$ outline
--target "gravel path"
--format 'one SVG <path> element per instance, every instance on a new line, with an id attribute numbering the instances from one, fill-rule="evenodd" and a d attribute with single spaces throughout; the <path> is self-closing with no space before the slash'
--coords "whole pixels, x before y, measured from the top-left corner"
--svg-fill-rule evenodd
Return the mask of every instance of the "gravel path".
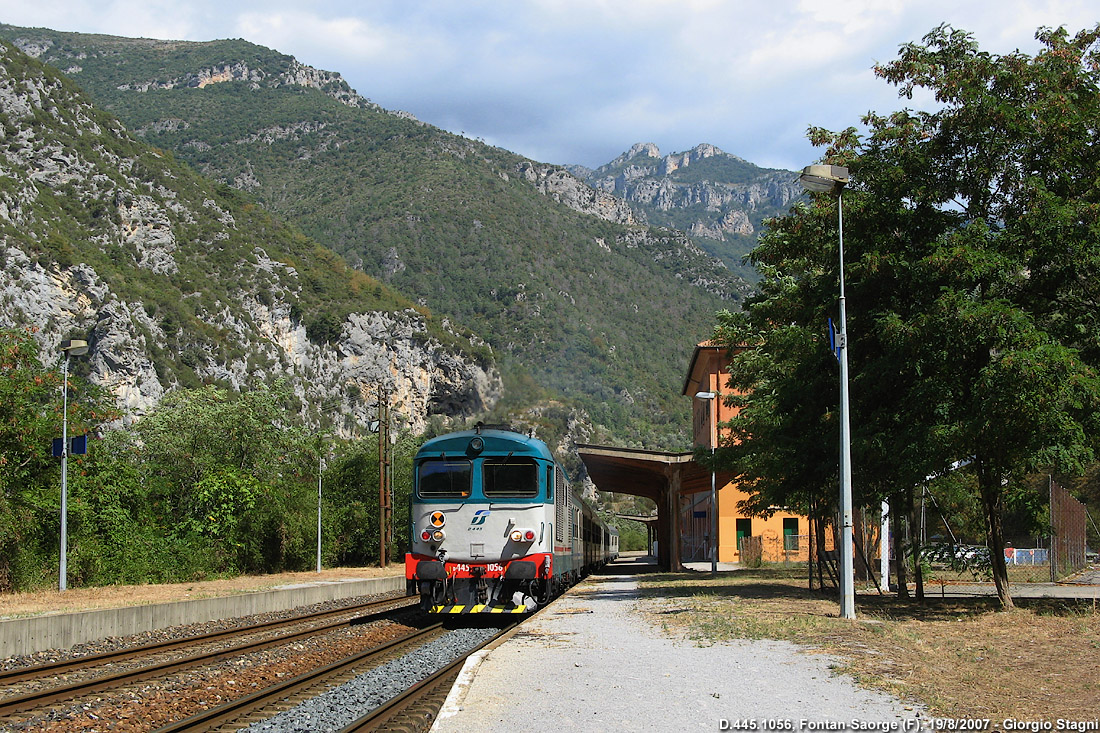
<path id="1" fill-rule="evenodd" d="M 666 638 L 634 610 L 637 603 L 636 583 L 630 576 L 617 576 L 579 585 L 505 643 L 484 656 L 476 668 L 469 662 L 432 732 L 513 733 L 521 723 L 537 724 L 538 729 L 556 731 L 706 731 L 915 730 L 924 711 L 888 695 L 858 688 L 851 679 L 832 673 L 830 657 L 803 652 L 797 645 L 774 641 L 740 641 L 703 647 Z"/>

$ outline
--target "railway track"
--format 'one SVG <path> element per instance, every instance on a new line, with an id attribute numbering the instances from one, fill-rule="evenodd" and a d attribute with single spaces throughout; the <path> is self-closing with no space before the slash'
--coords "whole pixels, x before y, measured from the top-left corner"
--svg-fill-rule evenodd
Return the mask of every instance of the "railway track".
<path id="1" fill-rule="evenodd" d="M 316 729 L 355 731 L 427 731 L 467 658 L 515 627 L 513 623 L 486 639 L 482 630 L 475 645 L 458 654 L 431 646 L 446 635 L 468 631 L 446 632 L 440 623 L 403 634 L 332 661 L 332 654 L 322 664 L 304 654 L 281 667 L 287 671 L 267 675 L 263 685 L 256 682 L 225 695 L 225 682 L 210 683 L 210 670 L 245 664 L 243 655 L 276 646 L 276 653 L 285 654 L 287 644 L 296 648 L 325 633 L 363 623 L 362 613 L 373 613 L 366 619 L 384 617 L 389 610 L 411 604 L 408 599 L 390 599 L 363 605 L 97 655 L 0 673 L 0 685 L 41 684 L 43 689 L 0 699 L 0 728 L 64 721 L 63 730 L 152 730 L 163 733 L 236 730 L 283 713 L 294 716 L 297 706 L 321 705 L 341 712 L 343 721 Z M 356 709 L 343 702 L 325 702 L 324 697 L 340 686 L 372 678 L 376 681 L 364 683 L 374 691 L 378 676 L 388 681 L 379 698 Z M 403 657 L 419 655 L 421 665 L 454 659 L 426 678 L 402 690 L 402 680 L 415 680 L 425 675 L 391 671 L 390 663 L 401 665 Z M 118 672 L 110 671 L 117 665 L 163 653 L 173 654 L 173 658 Z M 101 668 L 97 675 L 70 684 L 52 685 L 43 682 L 70 674 L 87 675 L 89 668 Z M 266 632 L 265 637 L 224 646 L 238 636 Z M 188 647 L 205 647 L 213 644 L 220 647 L 186 655 Z M 308 623 L 309 627 L 281 633 L 285 628 Z M 126 710 L 126 701 L 145 706 Z M 389 623 L 394 634 L 401 628 Z"/>
<path id="2" fill-rule="evenodd" d="M 237 730 L 247 724 L 270 717 L 272 707 L 288 708 L 300 700 L 307 698 L 320 687 L 326 687 L 354 675 L 359 669 L 376 665 L 409 647 L 418 645 L 438 636 L 442 631 L 442 624 L 438 623 L 413 632 L 388 643 L 302 674 L 292 679 L 272 685 L 260 691 L 158 729 L 157 733 L 179 733 L 216 730 L 229 723 L 233 724 L 226 730 Z"/>
<path id="3" fill-rule="evenodd" d="M 383 617 L 391 611 L 412 605 L 409 598 L 391 598 L 350 607 L 232 629 L 53 663 L 0 672 L 0 687 L 7 687 L 7 692 L 0 702 L 0 726 L 27 718 L 27 713 L 55 707 L 67 701 L 75 701 L 90 695 L 133 686 L 183 670 L 194 669 L 262 650 L 295 643 L 318 635 L 343 629 Z M 260 637 L 226 646 L 233 638 Z M 186 649 L 206 647 L 206 651 L 187 655 Z M 157 656 L 168 657 L 149 664 L 140 663 Z M 280 631 L 296 626 L 301 628 L 287 632 Z M 60 685 L 49 680 L 63 680 Z"/>
<path id="4" fill-rule="evenodd" d="M 468 658 L 490 644 L 507 631 L 507 629 L 468 652 L 430 676 L 412 686 L 405 692 L 341 729 L 340 733 L 361 733 L 380 730 L 422 733 L 430 728 Z"/>
<path id="5" fill-rule="evenodd" d="M 159 729 L 155 733 L 190 733 L 194 731 L 237 731 L 252 723 L 269 720 L 277 712 L 287 713 L 300 703 L 314 698 L 360 673 L 362 668 L 379 666 L 386 658 L 392 658 L 445 633 L 441 624 L 435 624 L 381 648 L 349 657 L 322 669 L 314 670 L 256 693 L 245 699 L 234 701 Z M 393 731 L 424 732 L 430 727 L 468 657 L 489 645 L 513 628 L 513 623 L 467 650 L 435 672 L 340 728 L 342 733 L 366 731 Z M 286 723 L 287 728 L 303 729 L 300 723 Z M 283 729 L 283 724 L 275 723 L 274 730 Z"/>

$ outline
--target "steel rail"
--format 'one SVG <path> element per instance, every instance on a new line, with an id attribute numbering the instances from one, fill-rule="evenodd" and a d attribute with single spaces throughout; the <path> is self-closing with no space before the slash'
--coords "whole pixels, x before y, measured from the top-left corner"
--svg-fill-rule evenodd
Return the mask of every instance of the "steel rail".
<path id="1" fill-rule="evenodd" d="M 496 640 L 511 628 L 504 630 L 460 656 L 444 667 L 416 683 L 402 693 L 392 698 L 365 715 L 341 729 L 338 733 L 356 733 L 383 729 L 397 717 L 404 714 L 417 703 L 437 692 L 438 688 L 446 683 L 448 691 L 468 658 Z"/>
<path id="2" fill-rule="evenodd" d="M 157 729 L 156 733 L 178 733 L 195 730 L 210 730 L 266 705 L 273 700 L 282 699 L 318 684 L 326 678 L 344 672 L 402 645 L 414 643 L 437 632 L 443 627 L 441 622 L 393 640 L 373 649 L 367 650 L 242 697 Z"/>
<path id="3" fill-rule="evenodd" d="M 439 703 L 432 706 L 431 715 L 435 717 L 468 658 L 496 643 L 519 628 L 522 622 L 537 617 L 553 604 L 547 604 L 525 618 L 519 619 L 503 628 L 496 634 L 465 652 L 448 664 L 341 729 L 338 733 L 359 733 L 363 731 L 386 730 L 422 730 L 424 719 L 400 725 L 399 719 L 421 702 L 430 698 L 441 686 L 446 685 L 447 692 Z"/>
<path id="4" fill-rule="evenodd" d="M 58 674 L 120 659 L 191 646 L 222 638 L 273 629 L 368 609 L 374 607 L 408 600 L 415 596 L 404 596 L 395 598 L 372 601 L 352 606 L 279 620 L 270 621 L 243 627 L 236 627 L 208 633 L 94 654 L 72 659 L 0 671 L 0 685 L 10 685 L 20 682 Z"/>
<path id="5" fill-rule="evenodd" d="M 354 618 L 281 635 L 268 639 L 251 642 L 120 673 L 98 677 L 73 684 L 38 691 L 0 700 L 0 717 L 103 690 L 140 680 L 162 676 L 180 669 L 198 666 L 225 658 L 284 644 L 298 638 L 352 625 L 360 619 Z M 251 633 L 267 624 L 256 627 L 236 628 L 236 635 Z M 307 616 L 298 618 L 298 623 L 311 618 Z M 223 632 L 216 632 L 214 636 L 225 636 Z M 326 616 L 334 612 L 324 612 Z"/>

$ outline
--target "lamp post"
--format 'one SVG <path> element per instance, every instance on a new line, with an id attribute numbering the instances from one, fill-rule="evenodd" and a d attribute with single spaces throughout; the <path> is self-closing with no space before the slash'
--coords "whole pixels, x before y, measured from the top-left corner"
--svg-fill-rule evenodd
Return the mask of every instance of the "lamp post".
<path id="1" fill-rule="evenodd" d="M 716 574 L 718 549 L 717 536 L 717 508 L 715 471 L 713 463 L 716 439 L 714 435 L 708 430 L 708 442 L 711 449 L 712 463 L 710 497 L 710 541 L 711 569 L 712 574 Z M 711 407 L 715 402 L 717 396 L 716 392 L 700 391 L 695 394 L 696 398 L 708 402 L 708 411 L 715 412 Z M 716 432 L 716 419 L 712 423 Z"/>
<path id="2" fill-rule="evenodd" d="M 64 356 L 62 389 L 63 395 L 63 419 L 61 465 L 61 502 L 60 537 L 59 591 L 65 591 L 67 587 L 67 458 L 70 447 L 67 429 L 67 413 L 68 369 L 70 356 L 82 356 L 88 352 L 88 345 L 86 341 L 73 339 L 62 341 L 60 349 Z"/>
<path id="3" fill-rule="evenodd" d="M 840 367 L 840 401 L 841 423 L 840 450 L 840 502 L 842 525 L 840 559 L 841 618 L 855 619 L 853 544 L 853 523 L 851 470 L 848 356 L 845 298 L 842 190 L 850 181 L 847 167 L 828 165 L 811 165 L 805 167 L 800 177 L 801 184 L 808 191 L 837 194 L 838 206 L 839 258 L 840 271 L 839 280 L 839 319 L 840 329 L 837 335 L 837 356 Z"/>
<path id="4" fill-rule="evenodd" d="M 319 436 L 318 441 L 318 466 L 317 501 L 316 564 L 316 573 L 322 573 L 322 490 L 323 460 L 324 456 L 321 450 L 321 440 Z"/>

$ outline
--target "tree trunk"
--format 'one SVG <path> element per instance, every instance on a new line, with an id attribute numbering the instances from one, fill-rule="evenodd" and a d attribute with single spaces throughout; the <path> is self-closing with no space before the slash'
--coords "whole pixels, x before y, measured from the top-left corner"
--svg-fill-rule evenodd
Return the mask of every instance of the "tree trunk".
<path id="1" fill-rule="evenodd" d="M 993 578 L 1001 607 L 1006 610 L 1014 607 L 1007 575 L 1007 566 L 1004 553 L 1003 518 L 1003 508 L 1004 500 L 1002 488 L 1002 478 L 998 472 L 990 470 L 986 462 L 979 457 L 976 461 L 979 490 L 986 522 L 987 544 L 990 552 Z"/>
<path id="2" fill-rule="evenodd" d="M 906 564 L 908 543 L 906 537 L 906 531 L 903 517 L 905 504 L 901 492 L 891 499 L 891 506 L 890 517 L 893 525 L 892 529 L 895 545 L 895 564 L 897 578 L 898 598 L 906 600 L 910 598 L 908 586 L 908 576 Z"/>
<path id="3" fill-rule="evenodd" d="M 912 528 L 921 524 L 913 522 L 914 514 L 914 506 L 913 489 L 909 488 L 905 492 L 907 532 L 909 539 L 909 546 L 912 560 L 915 585 L 915 596 L 918 603 L 924 603 L 923 573 L 920 554 L 922 547 L 919 537 L 914 537 Z"/>
<path id="4" fill-rule="evenodd" d="M 815 526 L 816 536 L 816 546 L 819 553 L 817 568 L 818 574 L 819 588 L 824 589 L 824 582 L 822 556 L 823 556 L 825 544 L 825 525 L 821 518 L 820 514 Z"/>

